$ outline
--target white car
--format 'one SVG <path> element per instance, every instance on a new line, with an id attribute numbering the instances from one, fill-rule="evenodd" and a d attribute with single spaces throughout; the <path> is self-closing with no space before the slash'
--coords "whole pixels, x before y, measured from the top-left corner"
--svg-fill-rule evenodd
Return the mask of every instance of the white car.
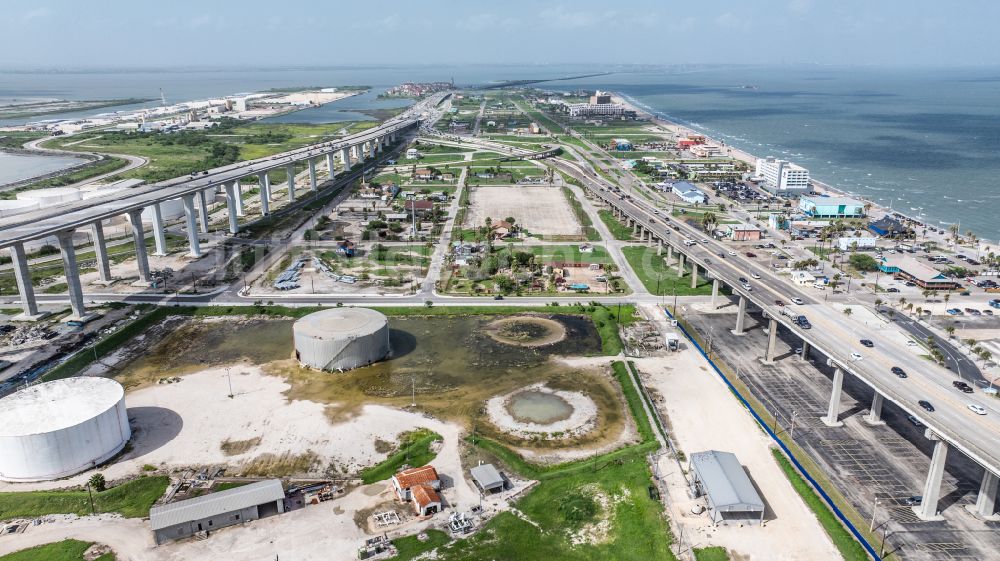
<path id="1" fill-rule="evenodd" d="M 755 272 L 754 272 L 749 276 L 754 279 L 761 279 L 761 276 Z"/>
<path id="2" fill-rule="evenodd" d="M 855 351 L 851 353 L 851 359 L 855 361 L 859 361 L 862 360 L 863 356 L 859 353 Z"/>
<path id="3" fill-rule="evenodd" d="M 738 254 L 734 251 L 731 250 L 726 253 L 730 256 L 735 256 Z"/>
<path id="4" fill-rule="evenodd" d="M 986 415 L 987 413 L 985 408 L 980 405 L 976 404 L 967 404 L 967 408 L 978 415 Z"/>
<path id="5" fill-rule="evenodd" d="M 797 305 L 803 305 L 804 303 L 805 302 L 801 299 L 796 297 L 795 298 L 791 298 L 791 302 Z"/>
<path id="6" fill-rule="evenodd" d="M 916 341 L 912 340 L 907 340 L 907 341 L 906 345 L 909 346 L 913 347 L 918 345 L 918 343 Z"/>
<path id="7" fill-rule="evenodd" d="M 702 238 L 700 241 L 703 243 L 709 243 L 709 239 L 705 238 Z"/>

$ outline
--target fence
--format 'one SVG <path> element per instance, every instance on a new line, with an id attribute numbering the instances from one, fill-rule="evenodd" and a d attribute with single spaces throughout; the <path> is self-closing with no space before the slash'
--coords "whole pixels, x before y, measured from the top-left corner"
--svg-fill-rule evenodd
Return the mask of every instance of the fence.
<path id="1" fill-rule="evenodd" d="M 874 546 L 870 544 L 867 540 L 847 517 L 837 506 L 827 492 L 814 478 L 772 428 L 757 412 L 747 399 L 740 392 L 725 374 L 708 355 L 693 335 L 688 330 L 682 321 L 678 320 L 678 327 L 685 336 L 695 347 L 701 355 L 705 358 L 731 391 L 747 409 L 759 425 L 780 448 L 785 455 L 821 497 L 840 521 L 858 541 L 875 561 L 882 561 Z M 669 318 L 673 320 L 678 319 L 667 309 L 663 310 Z"/>

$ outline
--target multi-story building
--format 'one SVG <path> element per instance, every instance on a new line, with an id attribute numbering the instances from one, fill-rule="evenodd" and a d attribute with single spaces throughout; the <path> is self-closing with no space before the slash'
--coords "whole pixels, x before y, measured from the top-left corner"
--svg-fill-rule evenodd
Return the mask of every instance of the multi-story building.
<path id="1" fill-rule="evenodd" d="M 612 103 L 590 104 L 581 104 L 568 104 L 569 113 L 571 117 L 602 116 L 615 117 L 634 116 L 634 111 L 627 111 L 623 105 Z"/>
<path id="2" fill-rule="evenodd" d="M 796 195 L 811 192 L 808 170 L 790 162 L 773 158 L 758 158 L 756 162 L 755 176 L 762 180 L 762 187 L 775 194 Z"/>
<path id="3" fill-rule="evenodd" d="M 610 104 L 612 103 L 610 94 L 597 90 L 595 94 L 590 96 L 590 105 Z"/>

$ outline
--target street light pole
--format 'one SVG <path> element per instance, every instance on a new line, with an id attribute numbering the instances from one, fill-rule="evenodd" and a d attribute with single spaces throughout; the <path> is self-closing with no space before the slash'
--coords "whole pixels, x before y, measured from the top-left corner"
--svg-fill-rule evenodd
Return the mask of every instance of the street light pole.
<path id="1" fill-rule="evenodd" d="M 232 389 L 231 374 L 231 370 L 228 366 L 226 369 L 229 388 L 229 392 L 228 396 L 231 400 L 234 396 L 234 394 Z"/>
<path id="2" fill-rule="evenodd" d="M 872 517 L 870 527 L 870 533 L 873 532 L 874 528 L 877 510 L 880 498 L 876 498 L 874 502 Z"/>

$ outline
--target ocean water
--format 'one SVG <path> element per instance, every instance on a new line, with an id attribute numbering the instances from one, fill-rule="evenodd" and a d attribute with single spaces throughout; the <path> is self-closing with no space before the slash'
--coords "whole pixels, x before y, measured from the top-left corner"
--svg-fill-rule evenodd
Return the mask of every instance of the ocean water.
<path id="1" fill-rule="evenodd" d="M 816 179 L 942 226 L 958 221 L 963 231 L 974 230 L 981 238 L 1000 239 L 1000 222 L 995 217 L 1000 200 L 997 178 L 1000 166 L 1000 68 L 922 70 L 812 67 L 713 67 L 689 66 L 651 67 L 572 65 L 488 66 L 427 66 L 419 67 L 339 67 L 308 69 L 208 69 L 100 72 L 0 72 L 0 98 L 38 98 L 99 99 L 134 97 L 158 98 L 161 87 L 168 102 L 295 86 L 370 85 L 374 91 L 319 108 L 280 117 L 279 121 L 304 122 L 342 121 L 360 118 L 356 110 L 398 106 L 401 100 L 376 100 L 377 93 L 404 81 L 454 80 L 459 85 L 484 84 L 495 80 L 549 78 L 608 71 L 610 75 L 541 85 L 554 90 L 596 88 L 619 91 L 651 111 L 704 132 L 758 156 L 780 156 L 807 167 Z"/>
<path id="2" fill-rule="evenodd" d="M 0 186 L 64 169 L 80 163 L 81 158 L 57 156 L 38 156 L 0 152 Z"/>

